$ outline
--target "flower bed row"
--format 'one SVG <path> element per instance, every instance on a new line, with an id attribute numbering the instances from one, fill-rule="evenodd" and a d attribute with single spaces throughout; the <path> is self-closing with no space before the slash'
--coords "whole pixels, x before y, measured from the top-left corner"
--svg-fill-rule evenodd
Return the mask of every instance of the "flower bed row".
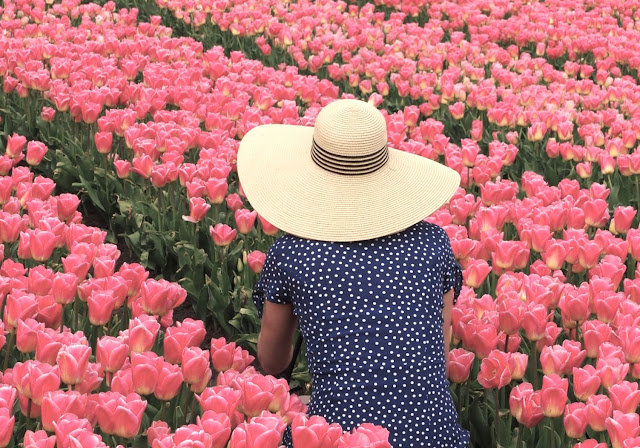
<path id="1" fill-rule="evenodd" d="M 77 196 L 71 194 L 53 195 L 54 182 L 41 176 L 35 177 L 29 167 L 21 165 L 22 157 L 14 153 L 9 171 L 1 176 L 0 246 L 3 260 L 0 266 L 1 301 L 0 344 L 3 360 L 0 388 L 0 446 L 49 447 L 80 447 L 137 446 L 141 442 L 157 448 L 194 446 L 207 448 L 263 446 L 277 448 L 289 423 L 294 445 L 308 447 L 309 439 L 330 447 L 369 446 L 387 446 L 387 431 L 367 423 L 347 433 L 318 417 L 306 417 L 306 407 L 296 395 L 290 395 L 287 381 L 259 374 L 251 365 L 255 357 L 223 338 L 214 339 L 202 349 L 205 332 L 204 321 L 189 319 L 173 323 L 172 311 L 186 299 L 186 291 L 175 283 L 152 279 L 142 265 L 122 263 L 116 271 L 120 251 L 112 244 L 105 243 L 106 231 L 83 225 Z M 28 163 L 37 165 L 32 148 L 40 148 L 39 155 L 48 150 L 41 142 L 29 141 Z M 11 141 L 25 140 L 16 134 Z"/>
<path id="2" fill-rule="evenodd" d="M 636 443 L 638 424 L 635 363 L 636 304 L 637 218 L 632 186 L 637 180 L 634 152 L 626 156 L 611 142 L 627 133 L 629 152 L 633 149 L 635 82 L 624 76 L 598 87 L 597 80 L 573 85 L 549 63 L 522 55 L 510 62 L 507 72 L 530 78 L 528 90 L 512 87 L 518 78 L 491 66 L 492 78 L 476 84 L 487 88 L 487 111 L 478 110 L 478 90 L 470 90 L 446 111 L 433 112 L 415 103 L 386 114 L 391 145 L 445 162 L 463 175 L 463 190 L 431 220 L 447 228 L 457 258 L 462 262 L 467 287 L 454 311 L 455 349 L 451 356 L 450 376 L 464 426 L 471 428 L 475 443 L 495 445 L 519 437 L 518 445 L 568 443 L 586 438 L 609 441 L 616 447 Z M 258 271 L 275 229 L 258 219 L 243 200 L 233 169 L 237 140 L 250 128 L 265 121 L 311 124 L 321 105 L 340 95 L 336 83 L 298 74 L 294 67 L 269 68 L 236 52 L 227 57 L 220 47 L 205 51 L 194 40 L 169 38 L 157 19 L 134 26 L 135 13 L 66 2 L 54 5 L 44 22 L 24 4 L 15 4 L 33 23 L 21 30 L 22 20 L 7 21 L 12 37 L 1 55 L 7 63 L 5 106 L 26 119 L 25 125 L 60 147 L 54 157 L 43 155 L 62 179 L 79 170 L 80 184 L 93 200 L 126 225 L 130 245 L 141 249 L 143 263 L 153 263 L 155 251 L 164 248 L 175 257 L 174 278 L 194 278 L 203 265 L 202 285 L 183 281 L 184 288 L 200 298 L 235 338 L 255 330 L 257 320 L 248 295 L 255 276 L 246 266 Z M 618 158 L 609 178 L 596 170 L 582 180 L 588 166 L 549 162 L 548 155 L 575 161 L 589 155 L 610 164 L 615 154 Z M 514 128 L 493 119 L 499 108 L 498 97 L 518 107 Z M 581 125 L 563 144 L 558 122 L 556 140 L 545 140 L 561 113 L 566 121 Z M 23 148 L 12 138 L 3 161 L 8 166 L 20 159 Z M 70 41 L 51 48 L 55 35 L 46 33 L 50 22 L 65 30 Z M 548 165 L 556 172 L 543 177 L 524 170 Z M 24 42 L 43 50 L 24 53 Z M 42 88 L 29 84 L 29 79 L 43 79 Z M 500 178 L 522 176 L 518 183 Z M 536 86 L 549 75 L 548 86 Z"/>

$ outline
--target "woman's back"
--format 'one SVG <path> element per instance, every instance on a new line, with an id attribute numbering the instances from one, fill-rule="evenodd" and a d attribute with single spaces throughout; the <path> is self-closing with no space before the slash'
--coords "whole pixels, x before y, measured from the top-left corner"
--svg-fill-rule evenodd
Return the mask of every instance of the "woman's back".
<path id="1" fill-rule="evenodd" d="M 445 373 L 443 330 L 443 293 L 453 288 L 459 293 L 461 282 L 460 268 L 453 258 L 448 237 L 440 227 L 423 221 L 402 232 L 379 238 L 351 243 L 335 243 L 307 240 L 288 235 L 281 238 L 272 246 L 253 296 L 260 311 L 264 299 L 277 303 L 292 303 L 307 347 L 307 359 L 314 386 L 308 413 L 342 424 L 345 431 L 365 421 L 389 428 L 393 448 L 438 446 L 463 447 L 468 445 L 468 434 L 458 424 Z"/>

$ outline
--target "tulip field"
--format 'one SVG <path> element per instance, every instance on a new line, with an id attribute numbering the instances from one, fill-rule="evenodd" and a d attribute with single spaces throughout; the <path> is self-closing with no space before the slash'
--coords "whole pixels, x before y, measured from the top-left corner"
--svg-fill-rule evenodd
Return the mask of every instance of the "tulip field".
<path id="1" fill-rule="evenodd" d="M 309 414 L 303 397 L 313 392 L 303 353 L 296 361 L 290 381 L 263 374 L 254 356 L 261 321 L 250 297 L 270 246 L 282 232 L 253 211 L 238 182 L 235 161 L 240 140 L 253 127 L 271 122 L 312 126 L 320 108 L 338 98 L 359 98 L 378 106 L 387 120 L 389 146 L 446 164 L 461 174 L 461 185 L 451 201 L 426 220 L 444 227 L 463 271 L 464 286 L 452 312 L 453 334 L 447 372 L 461 425 L 470 431 L 472 447 L 640 448 L 640 83 L 640 0 L 308 0 L 288 1 L 264 0 L 5 0 L 0 7 L 0 407 L 0 447 L 125 447 L 280 448 L 290 433 L 294 448 L 390 447 L 387 430 L 371 421 L 351 429 Z"/>

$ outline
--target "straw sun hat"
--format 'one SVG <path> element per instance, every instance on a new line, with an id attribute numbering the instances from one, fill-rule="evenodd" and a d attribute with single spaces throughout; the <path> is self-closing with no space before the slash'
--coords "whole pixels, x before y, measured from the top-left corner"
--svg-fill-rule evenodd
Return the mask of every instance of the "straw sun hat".
<path id="1" fill-rule="evenodd" d="M 396 233 L 426 218 L 449 200 L 459 186 L 460 177 L 457 172 L 435 161 L 388 147 L 386 125 L 383 115 L 374 106 L 359 100 L 344 99 L 335 101 L 324 107 L 318 115 L 314 127 L 272 124 L 258 126 L 247 133 L 241 141 L 237 157 L 237 167 L 242 188 L 253 208 L 265 219 L 285 232 L 307 239 L 341 242 L 365 240 Z"/>

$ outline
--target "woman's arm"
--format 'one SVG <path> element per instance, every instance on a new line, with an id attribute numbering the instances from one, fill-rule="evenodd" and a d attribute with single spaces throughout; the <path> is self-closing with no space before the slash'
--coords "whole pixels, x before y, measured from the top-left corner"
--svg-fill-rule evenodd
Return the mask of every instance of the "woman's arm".
<path id="1" fill-rule="evenodd" d="M 443 311 L 443 322 L 444 344 L 446 366 L 448 369 L 448 356 L 451 340 L 451 334 L 452 330 L 451 325 L 451 316 L 453 305 L 454 293 L 454 289 L 452 289 L 443 295 L 444 306 Z"/>
<path id="2" fill-rule="evenodd" d="M 298 320 L 297 316 L 293 315 L 293 304 L 276 304 L 265 300 L 261 329 L 258 339 L 258 361 L 267 374 L 276 375 L 284 371 L 290 364 L 293 354 L 293 339 Z"/>

